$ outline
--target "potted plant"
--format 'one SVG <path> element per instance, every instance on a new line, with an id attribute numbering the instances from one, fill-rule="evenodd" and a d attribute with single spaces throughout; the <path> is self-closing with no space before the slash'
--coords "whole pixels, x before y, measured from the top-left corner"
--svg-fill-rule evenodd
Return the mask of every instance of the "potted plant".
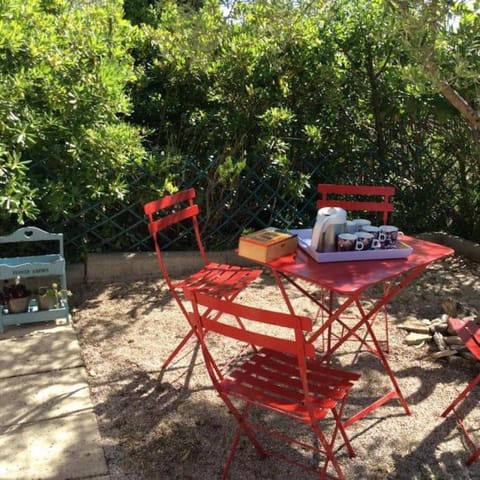
<path id="1" fill-rule="evenodd" d="M 63 306 L 63 303 L 66 298 L 72 294 L 69 290 L 59 288 L 58 283 L 53 283 L 49 286 L 42 286 L 38 288 L 36 293 L 38 304 L 40 310 L 49 310 L 55 308 L 59 308 Z"/>
<path id="2" fill-rule="evenodd" d="M 10 283 L 7 279 L 3 288 L 3 297 L 6 302 L 9 313 L 22 313 L 27 311 L 30 298 L 31 292 L 22 282 L 21 284 L 19 277 L 17 277 L 14 283 Z"/>

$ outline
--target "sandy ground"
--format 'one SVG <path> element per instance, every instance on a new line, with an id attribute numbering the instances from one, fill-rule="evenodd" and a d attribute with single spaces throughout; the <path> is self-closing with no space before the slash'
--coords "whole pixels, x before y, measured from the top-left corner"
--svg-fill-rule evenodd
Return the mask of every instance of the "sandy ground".
<path id="1" fill-rule="evenodd" d="M 171 298 L 162 280 L 124 284 L 92 285 L 75 292 L 73 318 L 89 374 L 89 381 L 104 443 L 112 480 L 211 479 L 220 477 L 235 427 L 233 420 L 211 387 L 195 342 L 190 342 L 166 372 L 161 372 L 162 361 L 187 331 L 186 322 Z M 389 308 L 391 347 L 388 359 L 412 412 L 407 416 L 397 400 L 391 401 L 347 429 L 357 456 L 349 459 L 344 450 L 337 452 L 345 476 L 350 479 L 480 479 L 480 460 L 470 468 L 466 468 L 467 447 L 452 417 L 443 420 L 439 415 L 478 371 L 478 365 L 461 359 L 431 361 L 429 346 L 415 348 L 404 344 L 405 331 L 397 327 L 409 317 L 434 319 L 442 314 L 441 301 L 448 297 L 480 308 L 480 265 L 456 256 L 433 265 L 414 283 L 393 300 Z M 391 388 L 382 366 L 374 356 L 364 352 L 354 357 L 349 351 L 355 346 L 351 344 L 335 358 L 337 362 L 362 374 L 361 380 L 351 393 L 347 416 Z M 261 460 L 248 442 L 241 443 L 231 471 L 230 479 L 260 479 L 283 480 L 316 478 L 307 472 L 274 459 Z M 284 309 L 278 289 L 267 273 L 241 294 L 240 301 L 275 309 Z M 480 423 L 480 409 L 476 408 L 480 392 L 474 391 L 463 404 L 460 410 L 475 431 Z M 304 314 L 313 309 L 298 292 L 290 291 L 296 307 Z M 316 460 L 310 453 L 295 452 L 313 465 Z"/>

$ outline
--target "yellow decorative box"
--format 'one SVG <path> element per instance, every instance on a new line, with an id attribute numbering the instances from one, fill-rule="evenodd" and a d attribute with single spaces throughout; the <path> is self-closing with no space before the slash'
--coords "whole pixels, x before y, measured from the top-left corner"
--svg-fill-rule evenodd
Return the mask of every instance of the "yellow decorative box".
<path id="1" fill-rule="evenodd" d="M 266 263 L 282 256 L 293 253 L 296 249 L 297 245 L 297 235 L 276 228 L 270 227 L 240 237 L 238 253 L 239 255 L 259 262 Z"/>

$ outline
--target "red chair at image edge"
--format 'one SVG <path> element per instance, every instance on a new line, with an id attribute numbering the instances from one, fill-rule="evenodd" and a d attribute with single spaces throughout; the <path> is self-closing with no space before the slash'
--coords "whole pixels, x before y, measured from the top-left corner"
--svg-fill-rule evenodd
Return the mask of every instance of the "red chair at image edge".
<path id="1" fill-rule="evenodd" d="M 472 452 L 466 461 L 468 466 L 478 459 L 480 455 L 480 445 L 475 444 L 462 418 L 457 411 L 456 408 L 467 396 L 480 381 L 480 373 L 470 381 L 466 387 L 445 410 L 440 416 L 445 417 L 449 414 L 453 413 L 457 422 L 463 433 Z M 463 341 L 465 345 L 478 361 L 480 359 L 480 325 L 472 321 L 467 321 L 455 318 L 450 318 L 449 323 Z"/>
<path id="2" fill-rule="evenodd" d="M 153 240 L 158 265 L 170 292 L 188 321 L 190 318 L 182 295 L 183 289 L 187 289 L 205 293 L 227 299 L 233 299 L 263 272 L 259 269 L 254 269 L 232 265 L 215 263 L 209 260 L 202 240 L 199 225 L 199 207 L 194 201 L 196 193 L 194 188 L 190 188 L 144 204 L 144 212 L 147 217 L 149 231 Z M 175 282 L 170 276 L 168 270 L 160 244 L 159 233 L 173 226 L 177 226 L 181 222 L 191 222 L 195 236 L 198 252 L 204 266 L 186 278 Z M 162 369 L 166 368 L 194 334 L 194 330 L 190 324 L 190 330 L 163 363 Z"/>
<path id="3" fill-rule="evenodd" d="M 342 208 L 348 212 L 369 212 L 377 214 L 377 222 L 380 224 L 388 224 L 389 216 L 394 211 L 393 199 L 395 192 L 395 187 L 389 186 L 357 185 L 319 184 L 317 186 L 318 197 L 316 204 L 317 209 L 325 207 L 338 207 Z M 384 337 L 378 340 L 384 344 L 384 350 L 389 353 L 389 339 L 387 307 L 383 311 Z M 331 293 L 327 301 L 332 305 L 334 299 Z M 388 290 L 391 285 L 385 284 L 384 289 Z M 371 321 L 372 325 L 378 316 L 374 316 Z"/>
<path id="4" fill-rule="evenodd" d="M 312 320 L 306 317 L 271 311 L 216 298 L 196 292 L 185 291 L 185 296 L 192 300 L 193 310 L 191 324 L 195 323 L 206 367 L 216 391 L 238 423 L 232 446 L 221 478 L 226 479 L 235 456 L 241 435 L 245 434 L 262 457 L 271 456 L 320 474 L 320 478 L 345 478 L 333 451 L 335 441 L 339 432 L 350 456 L 354 456 L 353 449 L 342 425 L 341 420 L 349 391 L 361 375 L 328 367 L 316 360 L 314 346 L 305 341 L 304 334 L 312 330 Z M 282 432 L 268 428 L 268 422 L 275 421 L 269 414 L 252 420 L 248 417 L 252 406 L 282 415 L 311 428 L 318 441 L 316 445 L 306 444 Z M 323 466 L 316 468 L 278 452 L 268 450 L 258 441 L 258 431 L 289 443 L 324 455 Z M 254 346 L 250 356 L 236 357 L 237 362 L 228 362 L 229 370 L 223 374 L 215 358 L 215 352 L 207 346 L 206 336 L 216 341 L 213 345 L 218 346 L 220 337 L 227 337 L 239 342 L 239 347 L 244 344 Z M 326 437 L 318 422 L 329 415 L 333 415 L 334 422 L 330 439 Z M 290 338 L 285 332 L 283 336 L 265 330 L 266 324 L 272 328 L 281 327 L 283 332 L 289 331 Z M 235 324 L 232 319 L 241 319 Z M 244 405 L 241 409 L 238 400 Z"/>

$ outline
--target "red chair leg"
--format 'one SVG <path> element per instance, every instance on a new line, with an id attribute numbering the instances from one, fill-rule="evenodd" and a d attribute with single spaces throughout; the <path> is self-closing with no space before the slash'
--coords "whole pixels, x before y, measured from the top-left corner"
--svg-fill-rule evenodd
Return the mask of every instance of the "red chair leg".
<path id="1" fill-rule="evenodd" d="M 470 465 L 479 458 L 480 454 L 480 448 L 476 448 L 474 451 L 474 453 L 466 460 L 466 464 L 469 465 Z"/>
<path id="2" fill-rule="evenodd" d="M 186 344 L 189 340 L 194 334 L 194 330 L 190 328 L 190 330 L 187 334 L 182 340 L 175 348 L 170 354 L 164 362 L 161 368 L 163 370 L 165 370 L 171 362 Z"/>
<path id="3" fill-rule="evenodd" d="M 480 381 L 480 373 L 474 379 L 470 381 L 468 385 L 442 413 L 441 416 L 446 417 L 449 413 L 453 412 L 455 416 L 456 421 L 459 427 L 460 427 L 469 446 L 473 453 L 468 458 L 465 464 L 470 465 L 477 460 L 480 456 L 480 447 L 475 444 L 463 420 L 459 415 L 456 410 L 457 405 L 466 398 L 466 397 L 470 392 Z"/>
<path id="4" fill-rule="evenodd" d="M 350 441 L 345 431 L 345 429 L 341 421 L 341 417 L 343 416 L 343 410 L 344 402 L 339 412 L 338 413 L 336 409 L 332 409 L 333 414 L 338 428 L 347 448 L 348 453 L 350 458 L 352 458 L 356 456 Z"/>
<path id="5" fill-rule="evenodd" d="M 325 461 L 320 474 L 320 478 L 328 478 L 327 470 L 329 463 L 331 463 L 337 475 L 338 480 L 344 480 L 345 478 L 338 462 L 333 451 L 333 443 L 335 439 L 335 435 L 333 436 L 331 444 L 328 442 L 325 436 L 314 421 L 311 425 L 321 444 L 326 457 Z"/>
<path id="6" fill-rule="evenodd" d="M 238 424 L 234 438 L 226 464 L 223 471 L 222 480 L 226 480 L 232 463 L 235 456 L 236 450 L 242 433 L 246 434 L 254 446 L 261 457 L 266 457 L 267 453 L 258 441 L 256 437 L 248 425 L 247 418 L 251 405 L 250 403 L 246 403 L 245 408 L 241 414 L 226 395 L 221 395 L 229 410 L 236 419 Z"/>
<path id="7" fill-rule="evenodd" d="M 468 394 L 480 381 L 480 374 L 479 374 L 472 380 L 471 380 L 467 386 L 456 398 L 444 411 L 441 415 L 442 417 L 446 417 L 449 413 L 455 409 L 455 408 Z"/>

